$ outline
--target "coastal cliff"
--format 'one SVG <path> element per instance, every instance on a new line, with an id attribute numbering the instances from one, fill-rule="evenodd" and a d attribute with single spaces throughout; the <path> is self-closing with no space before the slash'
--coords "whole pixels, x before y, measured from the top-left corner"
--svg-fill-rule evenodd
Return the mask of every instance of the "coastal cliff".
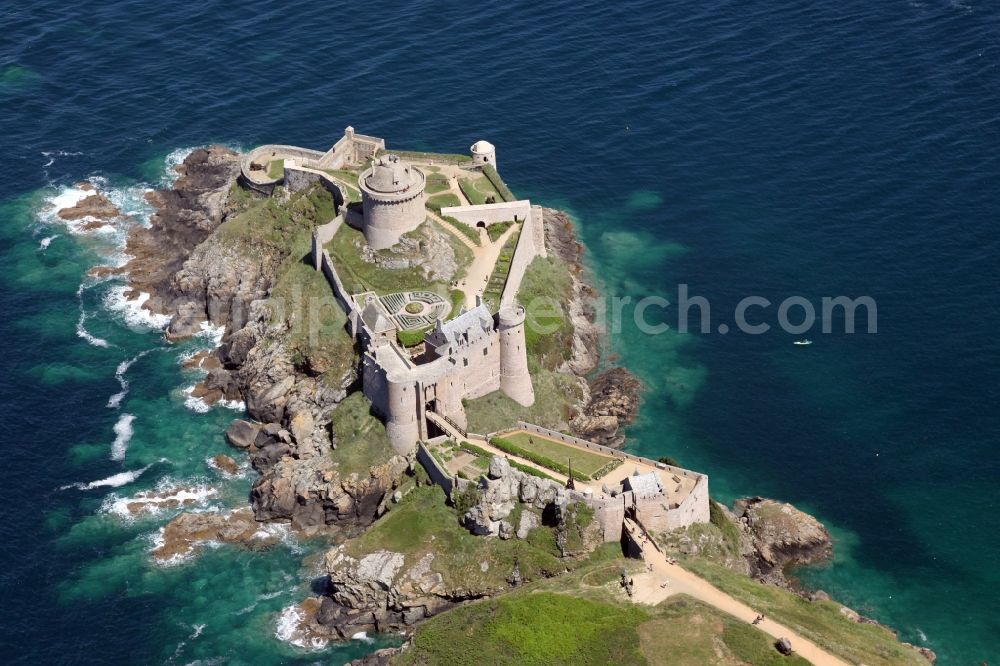
<path id="1" fill-rule="evenodd" d="M 576 436 L 619 449 L 626 441 L 623 431 L 637 416 L 642 386 L 637 377 L 626 368 L 612 365 L 591 376 L 601 363 L 602 349 L 607 343 L 597 317 L 596 301 L 600 296 L 588 275 L 584 259 L 585 248 L 578 238 L 573 222 L 567 214 L 556 209 L 544 208 L 546 248 L 568 267 L 572 281 L 568 309 L 573 331 L 570 346 L 572 355 L 560 370 L 572 373 L 583 379 L 584 394 L 569 425 Z"/>

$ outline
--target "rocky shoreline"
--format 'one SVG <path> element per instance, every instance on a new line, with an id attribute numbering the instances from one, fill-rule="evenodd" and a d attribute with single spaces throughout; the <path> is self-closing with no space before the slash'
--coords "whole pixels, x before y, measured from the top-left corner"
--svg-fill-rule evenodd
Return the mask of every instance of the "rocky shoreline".
<path id="1" fill-rule="evenodd" d="M 572 358 L 560 370 L 580 377 L 585 395 L 569 425 L 574 435 L 614 448 L 621 448 L 625 443 L 624 428 L 633 422 L 639 409 L 642 384 L 632 372 L 620 366 L 607 367 L 594 376 L 590 376 L 601 362 L 602 349 L 608 343 L 598 321 L 595 302 L 600 296 L 588 275 L 584 260 L 585 248 L 578 238 L 574 224 L 566 213 L 555 209 L 544 208 L 546 244 L 548 251 L 560 259 L 569 267 L 572 280 L 572 296 L 569 305 L 569 314 L 573 323 Z"/>

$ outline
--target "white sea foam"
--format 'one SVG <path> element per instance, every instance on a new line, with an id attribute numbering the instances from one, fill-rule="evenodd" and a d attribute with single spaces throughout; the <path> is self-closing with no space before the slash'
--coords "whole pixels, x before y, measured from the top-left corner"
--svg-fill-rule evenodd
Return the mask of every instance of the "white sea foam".
<path id="1" fill-rule="evenodd" d="M 296 588 L 291 588 L 287 590 L 279 590 L 272 592 L 259 595 L 252 603 L 235 613 L 237 615 L 243 615 L 253 611 L 261 602 L 269 600 L 293 591 Z"/>
<path id="2" fill-rule="evenodd" d="M 365 631 L 361 631 L 352 635 L 351 638 L 353 640 L 361 641 L 369 644 L 374 643 L 374 639 L 370 638 Z"/>
<path id="3" fill-rule="evenodd" d="M 242 412 L 246 410 L 246 406 L 245 401 L 221 399 L 211 405 L 201 398 L 192 395 L 196 385 L 191 385 L 182 390 L 185 397 L 184 403 L 187 408 L 198 413 L 207 413 L 214 406 L 222 407 L 224 408 Z"/>
<path id="4" fill-rule="evenodd" d="M 89 196 L 96 193 L 97 190 L 92 187 L 79 187 L 76 185 L 61 187 L 58 192 L 46 198 L 46 212 L 53 217 L 57 215 L 62 210 L 72 208 Z"/>
<path id="5" fill-rule="evenodd" d="M 921 642 L 926 643 L 928 640 L 928 638 L 924 631 L 923 631 L 919 628 L 916 629 L 917 632 Z"/>
<path id="6" fill-rule="evenodd" d="M 195 384 L 184 389 L 185 398 L 184 403 L 187 408 L 198 413 L 207 413 L 211 408 L 211 406 L 201 398 L 192 396 L 192 394 L 195 388 Z"/>
<path id="7" fill-rule="evenodd" d="M 54 234 L 54 235 L 46 237 L 42 239 L 39 244 L 39 250 L 44 251 L 50 246 L 51 242 L 60 236 L 60 234 Z"/>
<path id="8" fill-rule="evenodd" d="M 90 344 L 98 347 L 107 348 L 111 345 L 105 340 L 93 335 L 86 330 L 85 325 L 88 316 L 83 303 L 83 292 L 92 285 L 85 283 L 81 283 L 76 292 L 80 314 L 76 326 L 76 332 L 79 337 L 85 340 Z"/>
<path id="9" fill-rule="evenodd" d="M 131 496 L 122 496 L 116 493 L 109 494 L 104 500 L 99 512 L 113 515 L 125 521 L 132 521 L 139 515 L 157 515 L 168 509 L 193 506 L 204 507 L 218 495 L 218 490 L 205 484 L 179 486 L 173 479 L 164 479 L 159 482 L 154 490 L 142 491 Z"/>
<path id="10" fill-rule="evenodd" d="M 292 605 L 283 609 L 276 622 L 275 635 L 278 639 L 304 649 L 311 650 L 321 650 L 327 647 L 328 643 L 326 639 L 318 637 L 308 637 L 302 627 L 303 615 L 297 605 Z"/>
<path id="11" fill-rule="evenodd" d="M 165 168 L 163 177 L 161 179 L 162 184 L 166 186 L 170 186 L 176 181 L 179 176 L 177 169 L 192 152 L 198 148 L 195 147 L 177 148 L 169 153 L 165 159 Z"/>
<path id="12" fill-rule="evenodd" d="M 76 332 L 78 336 L 94 346 L 104 348 L 108 348 L 110 345 L 107 340 L 95 336 L 85 329 L 85 323 L 88 315 L 81 308 L 76 327 Z"/>
<path id="13" fill-rule="evenodd" d="M 60 490 L 74 489 L 83 490 L 89 490 L 104 487 L 121 487 L 134 481 L 140 477 L 143 473 L 149 469 L 152 465 L 148 465 L 139 469 L 135 470 L 118 473 L 103 479 L 87 483 L 82 482 L 61 486 Z"/>
<path id="14" fill-rule="evenodd" d="M 200 331 L 196 334 L 198 338 L 203 338 L 211 343 L 213 349 L 221 345 L 222 339 L 225 332 L 225 326 L 215 325 L 207 321 L 200 324 Z"/>
<path id="15" fill-rule="evenodd" d="M 84 154 L 81 152 L 76 152 L 57 150 L 59 151 L 42 151 L 41 154 L 49 160 L 43 165 L 43 168 L 50 166 L 56 161 L 56 157 L 71 156 L 79 156 Z"/>
<path id="16" fill-rule="evenodd" d="M 154 557 L 152 558 L 155 564 L 162 567 L 173 567 L 185 563 L 194 557 L 194 550 L 192 549 L 184 553 L 178 553 L 168 558 L 163 559 Z M 151 553 L 161 548 L 165 545 L 165 527 L 160 527 L 157 531 L 150 534 L 147 537 L 150 544 L 149 551 Z"/>
<path id="17" fill-rule="evenodd" d="M 104 298 L 105 307 L 111 311 L 120 313 L 128 326 L 133 329 L 146 330 L 152 329 L 161 330 L 169 323 L 171 317 L 167 315 L 156 314 L 143 307 L 144 303 L 149 300 L 150 294 L 141 291 L 137 299 L 128 299 L 125 294 L 128 288 L 124 285 L 116 285 L 108 290 Z"/>
<path id="18" fill-rule="evenodd" d="M 148 354 L 151 350 L 145 350 L 131 358 L 120 362 L 116 369 L 115 376 L 119 383 L 121 390 L 110 397 L 107 404 L 107 408 L 118 408 L 124 398 L 128 394 L 130 385 L 129 380 L 125 378 L 125 374 L 134 363 Z"/>
<path id="19" fill-rule="evenodd" d="M 111 448 L 111 460 L 120 461 L 124 460 L 128 447 L 134 433 L 132 425 L 136 417 L 131 414 L 122 414 L 113 428 L 116 436 Z"/>

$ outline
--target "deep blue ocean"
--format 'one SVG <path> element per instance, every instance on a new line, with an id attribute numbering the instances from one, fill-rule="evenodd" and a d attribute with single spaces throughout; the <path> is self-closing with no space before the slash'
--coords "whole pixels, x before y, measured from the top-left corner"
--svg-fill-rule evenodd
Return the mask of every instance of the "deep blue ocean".
<path id="1" fill-rule="evenodd" d="M 400 148 L 463 152 L 480 137 L 496 144 L 502 173 L 515 192 L 572 212 L 589 251 L 590 266 L 608 296 L 676 298 L 679 283 L 711 303 L 712 333 L 644 335 L 629 321 L 611 337 L 612 351 L 648 385 L 641 417 L 631 430 L 631 450 L 671 457 L 709 474 L 719 500 L 758 493 L 792 502 L 825 520 L 838 540 L 834 564 L 801 573 L 805 582 L 898 629 L 903 639 L 935 649 L 942 664 L 994 663 L 1000 654 L 997 504 L 1000 378 L 997 205 L 1000 181 L 1000 5 L 979 0 L 744 2 L 507 2 L 491 8 L 467 3 L 320 4 L 306 10 L 287 3 L 101 3 L 88 6 L 38 0 L 0 9 L 0 123 L 4 160 L 0 190 L 0 336 L 4 519 L 0 525 L 0 662 L 29 664 L 340 663 L 371 648 L 361 644 L 310 651 L 279 640 L 282 612 L 307 593 L 314 546 L 287 539 L 267 553 L 213 547 L 174 567 L 153 566 L 148 550 L 171 513 L 124 521 L 115 509 L 141 489 L 197 486 L 202 508 L 244 505 L 251 475 L 223 480 L 205 461 L 228 450 L 221 433 L 237 412 L 226 408 L 197 411 L 182 391 L 198 379 L 179 365 L 183 354 L 212 345 L 211 333 L 177 348 L 166 345 L 151 322 L 122 305 L 116 286 L 85 277 L 94 264 L 120 260 L 120 235 L 72 233 L 51 211 L 87 178 L 139 220 L 150 214 L 142 193 L 169 182 L 172 165 L 191 148 L 217 141 L 240 149 L 271 141 L 326 149 L 349 123 Z M 870 296 L 877 302 L 877 334 L 820 331 L 718 334 L 741 298 L 757 295 L 776 304 L 752 316 L 774 324 L 777 304 L 787 297 Z"/>

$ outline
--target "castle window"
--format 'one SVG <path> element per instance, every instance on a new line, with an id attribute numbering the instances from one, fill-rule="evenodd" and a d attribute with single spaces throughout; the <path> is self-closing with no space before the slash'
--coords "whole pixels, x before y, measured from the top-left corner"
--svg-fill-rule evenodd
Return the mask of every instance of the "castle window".
<path id="1" fill-rule="evenodd" d="M 487 356 L 488 352 L 488 350 L 489 349 L 485 348 L 483 350 L 483 355 L 486 356 Z"/>
<path id="2" fill-rule="evenodd" d="M 463 367 L 468 367 L 468 358 L 466 357 L 464 358 L 463 359 Z"/>

